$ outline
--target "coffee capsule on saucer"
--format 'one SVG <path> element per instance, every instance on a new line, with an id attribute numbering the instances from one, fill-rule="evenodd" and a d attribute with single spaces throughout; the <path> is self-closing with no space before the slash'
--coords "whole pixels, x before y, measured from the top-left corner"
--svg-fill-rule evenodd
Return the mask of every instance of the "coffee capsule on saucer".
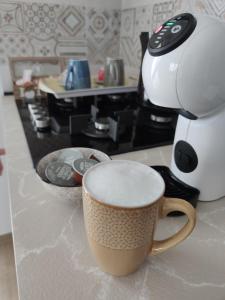
<path id="1" fill-rule="evenodd" d="M 77 149 L 66 149 L 62 150 L 62 151 L 60 155 L 59 154 L 58 160 L 63 162 L 71 166 L 73 166 L 73 162 L 76 160 L 84 158 L 84 157 L 81 151 Z"/>
<path id="2" fill-rule="evenodd" d="M 72 187 L 76 186 L 76 182 L 74 180 L 74 172 L 71 166 L 63 162 L 57 161 L 49 163 L 45 171 L 45 174 L 47 178 L 52 184 L 63 187 Z"/>
<path id="3" fill-rule="evenodd" d="M 99 158 L 97 158 L 95 154 L 92 153 L 88 158 L 89 159 L 94 160 L 98 162 L 100 162 Z"/>
<path id="4" fill-rule="evenodd" d="M 83 176 L 87 170 L 93 166 L 98 163 L 98 161 L 93 159 L 87 159 L 83 158 L 83 159 L 74 160 L 73 165 L 74 174 L 74 178 L 76 182 L 81 184 Z"/>

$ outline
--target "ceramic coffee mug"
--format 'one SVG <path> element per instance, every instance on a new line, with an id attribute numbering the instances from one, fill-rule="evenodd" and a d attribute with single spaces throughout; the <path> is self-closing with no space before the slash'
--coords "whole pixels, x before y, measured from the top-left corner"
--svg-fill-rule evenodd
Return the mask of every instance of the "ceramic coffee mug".
<path id="1" fill-rule="evenodd" d="M 71 59 L 69 62 L 68 66 L 68 70 L 65 85 L 65 89 L 67 90 L 80 89 L 90 88 L 91 86 L 90 73 L 88 61 L 85 59 Z"/>
<path id="2" fill-rule="evenodd" d="M 89 244 L 96 260 L 102 270 L 117 276 L 123 276 L 135 271 L 143 262 L 149 254 L 154 255 L 162 252 L 176 245 L 185 239 L 192 231 L 195 225 L 196 216 L 194 208 L 187 202 L 181 199 L 168 198 L 164 198 L 165 184 L 161 176 L 153 169 L 143 164 L 133 161 L 117 160 L 100 163 L 88 170 L 83 179 L 83 203 L 85 226 Z M 158 241 L 154 241 L 154 232 L 159 217 L 164 217 L 173 211 L 180 211 L 187 215 L 188 220 L 182 229 L 171 237 L 164 240 Z"/>

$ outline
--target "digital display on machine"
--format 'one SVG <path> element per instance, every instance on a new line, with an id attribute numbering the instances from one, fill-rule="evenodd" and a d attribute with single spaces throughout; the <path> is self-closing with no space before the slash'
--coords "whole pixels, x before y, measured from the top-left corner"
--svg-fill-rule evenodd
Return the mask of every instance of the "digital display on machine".
<path id="1" fill-rule="evenodd" d="M 167 21 L 162 25 L 158 27 L 150 38 L 148 47 L 149 53 L 153 56 L 159 56 L 167 53 L 173 50 L 183 43 L 192 33 L 196 26 L 197 22 L 193 15 L 188 13 L 184 13 L 186 14 L 181 14 Z"/>

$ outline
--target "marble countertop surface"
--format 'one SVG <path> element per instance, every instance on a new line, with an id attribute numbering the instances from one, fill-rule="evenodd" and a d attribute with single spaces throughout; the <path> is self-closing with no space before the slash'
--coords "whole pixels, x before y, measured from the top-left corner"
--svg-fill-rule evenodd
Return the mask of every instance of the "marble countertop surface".
<path id="1" fill-rule="evenodd" d="M 92 299 L 105 300 L 123 300 L 127 299 L 138 300 L 191 300 L 196 299 L 213 300 L 225 300 L 225 199 L 212 202 L 198 203 L 197 212 L 198 218 L 196 228 L 190 237 L 178 246 L 160 255 L 148 258 L 138 271 L 126 277 L 119 278 L 103 273 L 96 264 L 89 250 L 85 234 L 81 200 L 71 201 L 55 197 L 48 191 L 44 187 L 37 177 L 32 165 L 31 159 L 21 123 L 13 97 L 2 97 L 4 120 L 4 132 L 6 145 L 11 205 L 11 211 L 16 268 L 20 300 L 88 300 Z M 136 160 L 150 165 L 157 164 L 168 165 L 171 157 L 171 146 L 163 147 L 119 155 L 112 158 L 118 158 Z M 181 227 L 185 221 L 185 217 L 167 218 L 159 221 L 155 238 L 164 238 L 172 234 Z"/>

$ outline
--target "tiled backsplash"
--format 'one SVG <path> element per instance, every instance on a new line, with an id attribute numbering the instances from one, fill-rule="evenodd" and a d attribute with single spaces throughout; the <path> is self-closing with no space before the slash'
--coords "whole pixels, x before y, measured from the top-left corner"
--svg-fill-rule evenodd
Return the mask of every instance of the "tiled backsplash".
<path id="1" fill-rule="evenodd" d="M 120 28 L 120 11 L 115 9 L 111 10 L 101 10 L 92 8 L 94 9 L 88 9 L 86 15 L 86 22 L 87 30 L 86 34 L 88 50 L 88 57 L 90 62 L 94 64 L 104 63 L 106 56 L 118 57 L 119 53 Z"/>
<path id="2" fill-rule="evenodd" d="M 57 55 L 80 56 L 87 56 L 91 62 L 103 62 L 105 56 L 114 55 L 118 56 L 119 52 L 119 44 L 120 18 L 120 10 L 112 9 L 105 9 L 65 5 L 29 2 L 10 2 L 0 2 L 0 63 L 3 64 L 7 62 L 7 56 L 53 56 Z"/>
<path id="3" fill-rule="evenodd" d="M 225 0 L 173 0 L 169 1 L 149 0 L 139 0 L 135 7 L 134 1 L 123 0 L 122 6 L 123 8 L 121 12 L 121 27 L 120 50 L 120 54 L 125 60 L 126 64 L 138 70 L 140 68 L 141 52 L 141 47 L 139 39 L 139 36 L 142 31 L 147 31 L 152 32 L 154 28 L 155 28 L 169 18 L 181 12 L 187 12 L 208 14 L 225 20 Z"/>
<path id="4" fill-rule="evenodd" d="M 133 0 L 121 0 L 121 10 L 119 0 L 117 0 L 115 5 L 110 1 L 101 0 L 71 1 L 67 0 L 67 4 L 60 4 L 60 1 L 55 0 L 47 1 L 36 0 L 36 2 L 26 0 L 8 1 L 4 0 L 0 2 L 0 73 L 4 73 L 3 79 L 6 83 L 10 81 L 7 56 L 86 56 L 92 64 L 103 64 L 107 56 L 120 56 L 124 58 L 126 65 L 138 71 L 140 66 L 141 52 L 139 37 L 141 31 L 151 31 L 159 24 L 170 17 L 182 11 L 188 11 L 209 14 L 225 19 L 225 4 L 224 0 L 172 0 L 168 1 L 164 0 L 139 0 L 138 2 Z M 82 7 L 81 3 L 85 3 Z"/>
<path id="5" fill-rule="evenodd" d="M 103 0 L 97 0 L 93 1 L 89 0 L 83 1 L 84 5 L 82 6 L 78 4 L 71 5 L 71 0 L 68 5 L 68 0 L 59 5 L 60 1 L 39 1 L 35 2 L 23 0 L 9 1 L 0 1 L 0 75 L 3 74 L 2 79 L 4 90 L 8 91 L 12 90 L 8 64 L 8 57 L 23 56 L 58 56 L 87 57 L 90 63 L 95 64 L 99 63 L 102 64 L 107 56 L 119 56 L 120 10 L 117 0 L 113 5 Z M 95 5 L 94 9 L 91 4 Z M 73 1 L 75 3 L 80 1 Z"/>

